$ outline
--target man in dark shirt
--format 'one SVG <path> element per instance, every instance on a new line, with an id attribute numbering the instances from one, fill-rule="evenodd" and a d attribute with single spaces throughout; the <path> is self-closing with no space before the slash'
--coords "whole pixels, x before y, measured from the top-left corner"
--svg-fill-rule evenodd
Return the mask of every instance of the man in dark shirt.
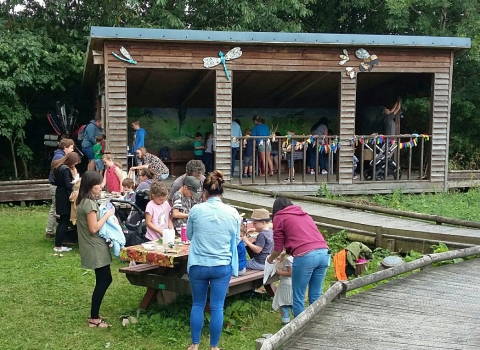
<path id="1" fill-rule="evenodd" d="M 400 115 L 402 101 L 400 97 L 398 97 L 397 100 L 391 109 L 384 107 L 382 111 L 383 119 L 383 129 L 382 133 L 386 136 L 390 136 L 398 134 L 400 130 L 396 131 L 396 117 Z"/>

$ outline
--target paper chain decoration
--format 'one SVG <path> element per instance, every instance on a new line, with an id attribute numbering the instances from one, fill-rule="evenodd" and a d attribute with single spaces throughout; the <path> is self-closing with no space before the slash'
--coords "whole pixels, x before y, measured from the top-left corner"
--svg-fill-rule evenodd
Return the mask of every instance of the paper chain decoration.
<path id="1" fill-rule="evenodd" d="M 368 136 L 356 136 L 347 143 L 351 146 L 358 146 L 358 144 L 383 144 L 387 139 L 384 135 Z M 319 144 L 318 149 L 319 153 L 336 153 L 341 147 L 341 143 L 337 135 L 335 138 L 327 144 Z M 399 142 L 399 149 L 412 148 L 418 145 L 418 139 L 422 138 L 429 142 L 429 134 L 412 134 L 414 138 L 406 142 Z M 307 144 L 311 144 L 315 145 L 317 139 L 313 135 L 309 135 L 304 141 L 298 141 L 294 140 L 295 151 L 300 150 Z M 285 143 L 287 146 L 292 138 L 292 135 L 286 135 Z M 389 145 L 397 142 L 392 139 L 388 139 Z M 263 145 L 264 141 L 262 139 L 258 145 Z M 270 139 L 267 139 L 267 144 L 270 144 Z M 320 141 L 323 137 L 317 137 Z M 246 136 L 247 140 L 250 136 Z"/>
<path id="2" fill-rule="evenodd" d="M 383 135 L 378 135 L 374 137 L 370 136 L 364 137 L 366 136 L 356 136 L 349 141 L 351 146 L 355 145 L 356 147 L 359 143 L 362 144 L 366 143 L 369 144 L 383 144 L 387 138 Z M 425 134 L 412 134 L 413 136 L 410 141 L 404 142 L 399 142 L 399 148 L 401 149 L 408 148 L 412 148 L 418 145 L 418 139 L 421 138 L 426 139 L 424 140 L 429 141 L 429 135 Z M 389 144 L 394 144 L 397 142 L 392 139 L 388 139 Z"/>

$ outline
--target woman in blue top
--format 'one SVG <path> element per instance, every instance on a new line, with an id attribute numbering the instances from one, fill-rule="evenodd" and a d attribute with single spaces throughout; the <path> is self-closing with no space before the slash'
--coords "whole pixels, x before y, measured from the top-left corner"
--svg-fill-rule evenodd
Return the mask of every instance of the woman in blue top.
<path id="1" fill-rule="evenodd" d="M 266 164 L 268 161 L 268 166 L 270 170 L 269 175 L 273 177 L 273 165 L 272 160 L 270 156 L 271 150 L 271 145 L 269 137 L 268 139 L 256 139 L 257 146 L 258 152 L 258 167 L 261 177 L 269 170 L 266 168 Z M 266 136 L 270 137 L 270 130 L 266 124 L 265 124 L 260 116 L 256 115 L 252 118 L 255 125 L 252 131 L 251 136 Z"/>
<path id="2" fill-rule="evenodd" d="M 192 294 L 192 307 L 190 321 L 192 343 L 187 350 L 198 350 L 204 318 L 204 309 L 206 304 L 208 288 L 210 285 L 210 308 L 211 312 L 210 327 L 210 350 L 217 350 L 223 324 L 223 314 L 224 302 L 229 283 L 232 275 L 238 276 L 238 256 L 236 247 L 240 240 L 240 228 L 241 218 L 236 210 L 230 206 L 222 203 L 221 198 L 223 191 L 224 176 L 221 171 L 215 170 L 208 175 L 203 184 L 205 202 L 195 205 L 190 211 L 187 223 L 187 237 L 191 242 L 187 266 Z"/>

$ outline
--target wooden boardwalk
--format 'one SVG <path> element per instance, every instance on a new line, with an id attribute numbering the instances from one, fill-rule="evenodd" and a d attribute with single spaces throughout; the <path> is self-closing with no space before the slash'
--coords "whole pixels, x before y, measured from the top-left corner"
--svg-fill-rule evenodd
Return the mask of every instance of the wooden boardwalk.
<path id="1" fill-rule="evenodd" d="M 480 294 L 480 258 L 463 262 L 428 269 L 396 279 L 372 289 L 332 303 L 318 313 L 290 339 L 281 348 L 290 350 L 337 349 L 410 349 L 464 349 L 469 350 L 480 349 L 480 304 L 477 299 Z"/>
<path id="2" fill-rule="evenodd" d="M 329 206 L 311 202 L 297 203 L 317 221 L 324 223 L 343 227 L 376 232 L 381 229 L 382 234 L 401 237 L 407 237 L 438 242 L 450 242 L 466 244 L 480 245 L 480 230 L 476 229 L 438 225 L 426 222 L 368 212 Z M 230 189 L 224 192 L 224 200 L 239 207 L 252 208 L 264 207 L 271 211 L 274 200 L 273 196 L 262 195 L 244 191 L 232 190 Z"/>

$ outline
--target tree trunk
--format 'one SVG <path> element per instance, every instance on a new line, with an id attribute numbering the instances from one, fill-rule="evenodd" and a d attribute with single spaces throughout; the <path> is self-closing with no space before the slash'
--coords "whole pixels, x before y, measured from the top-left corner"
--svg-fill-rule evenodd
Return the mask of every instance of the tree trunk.
<path id="1" fill-rule="evenodd" d="M 11 149 L 13 162 L 15 177 L 17 180 L 18 178 L 18 172 L 16 158 L 14 146 L 15 142 L 15 138 L 11 137 L 10 140 Z"/>
<path id="2" fill-rule="evenodd" d="M 24 169 L 24 178 L 27 179 L 29 178 L 28 165 L 26 159 L 23 157 L 21 157 L 21 159 Z M 20 142 L 23 146 L 24 144 L 24 139 L 22 136 L 20 139 Z"/>

